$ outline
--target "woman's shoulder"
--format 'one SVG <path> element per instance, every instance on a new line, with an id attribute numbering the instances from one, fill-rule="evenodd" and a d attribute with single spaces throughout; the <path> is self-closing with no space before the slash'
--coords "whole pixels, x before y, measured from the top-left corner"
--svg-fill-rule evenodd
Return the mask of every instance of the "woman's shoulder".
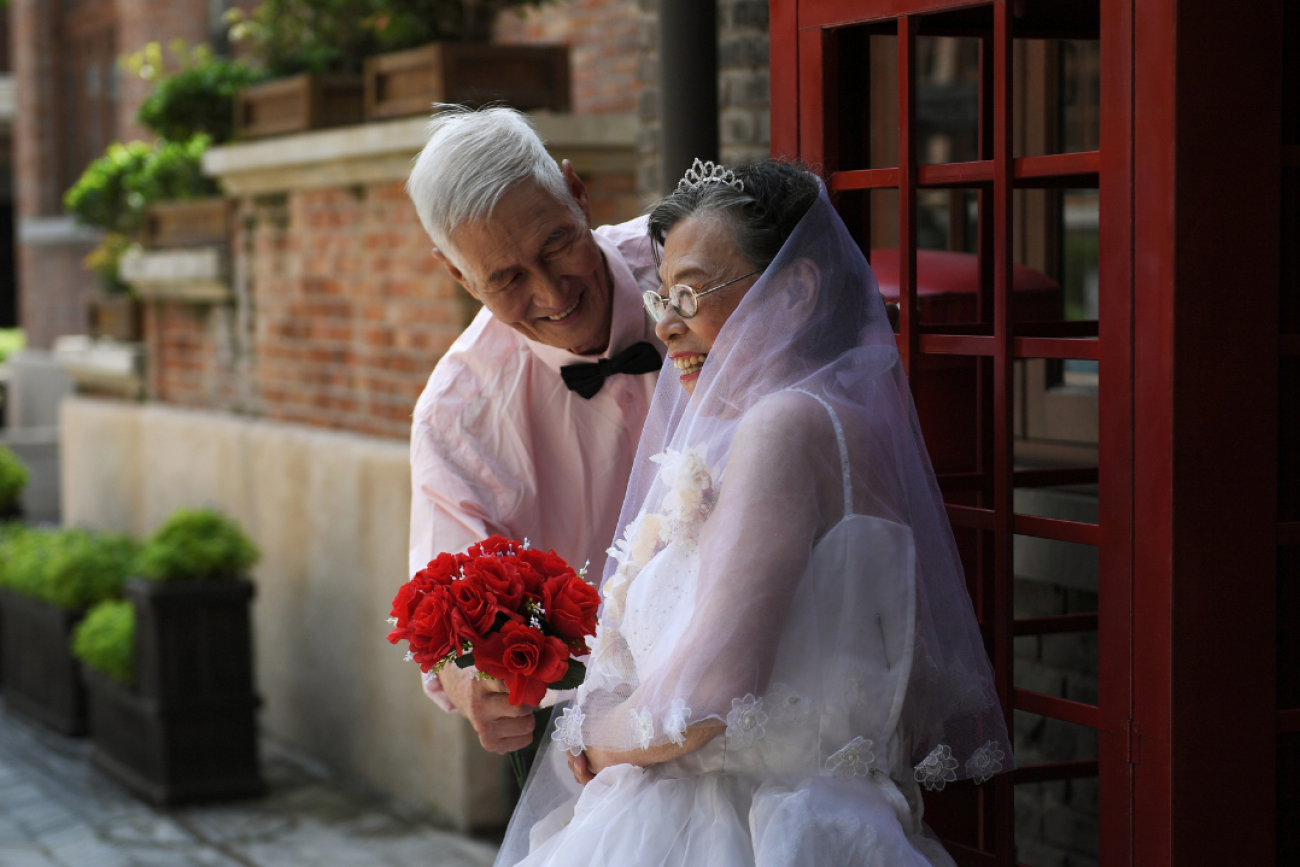
<path id="1" fill-rule="evenodd" d="M 751 407 L 740 421 L 733 444 L 733 458 L 739 454 L 761 459 L 763 464 L 776 472 L 795 473 L 806 472 L 810 465 L 821 463 L 827 456 L 835 456 L 838 464 L 838 445 L 832 418 L 825 405 L 805 391 L 786 390 L 764 397 Z"/>

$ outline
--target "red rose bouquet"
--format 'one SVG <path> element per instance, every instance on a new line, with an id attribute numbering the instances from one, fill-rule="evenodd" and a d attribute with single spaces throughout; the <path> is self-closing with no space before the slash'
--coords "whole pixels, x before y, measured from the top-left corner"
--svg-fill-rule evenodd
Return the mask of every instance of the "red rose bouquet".
<path id="1" fill-rule="evenodd" d="M 439 671 L 450 662 L 464 669 L 475 665 L 481 675 L 505 681 L 512 705 L 539 705 L 548 689 L 572 689 L 581 683 L 586 670 L 575 657 L 588 653 L 586 638 L 595 634 L 599 594 L 584 580 L 585 568 L 577 572 L 552 551 L 542 552 L 522 543 L 493 536 L 469 548 L 465 554 L 440 554 L 400 589 L 392 605 L 390 642 L 408 641 L 408 658 L 418 663 L 423 672 Z"/>

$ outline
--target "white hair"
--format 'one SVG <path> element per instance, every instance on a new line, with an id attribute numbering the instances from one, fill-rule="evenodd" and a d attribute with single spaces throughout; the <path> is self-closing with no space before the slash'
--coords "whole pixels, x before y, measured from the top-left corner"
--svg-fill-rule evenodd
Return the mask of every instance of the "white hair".
<path id="1" fill-rule="evenodd" d="M 422 223 L 436 246 L 450 254 L 450 235 L 460 224 L 488 219 L 503 195 L 513 186 L 528 179 L 566 205 L 585 222 L 581 209 L 568 189 L 564 177 L 528 118 L 517 110 L 502 106 L 490 106 L 475 110 L 460 106 L 438 104 L 427 128 L 430 137 L 416 160 L 406 187 Z"/>

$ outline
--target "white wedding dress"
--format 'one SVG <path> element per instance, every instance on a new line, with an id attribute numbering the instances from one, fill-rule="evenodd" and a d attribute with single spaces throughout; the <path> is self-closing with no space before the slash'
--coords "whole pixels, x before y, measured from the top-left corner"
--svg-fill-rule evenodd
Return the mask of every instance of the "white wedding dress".
<path id="1" fill-rule="evenodd" d="M 816 542 L 787 616 L 764 694 L 735 697 L 725 732 L 686 757 L 644 768 L 621 764 L 604 769 L 589 784 L 535 822 L 528 833 L 527 867 L 594 865 L 626 867 L 833 867 L 950 867 L 954 862 L 921 821 L 920 769 L 912 767 L 904 710 L 915 647 L 915 553 L 911 531 L 899 523 L 854 512 L 843 432 L 832 410 L 845 481 L 844 517 Z M 599 682 L 609 642 L 620 641 L 635 668 L 629 679 L 643 684 L 662 666 L 672 665 L 681 625 L 690 621 L 700 566 L 699 548 L 676 538 L 651 556 L 627 584 L 617 634 L 603 628 L 589 666 L 588 681 Z M 549 742 L 533 775 L 568 777 L 565 749 Z M 673 728 L 670 720 L 647 720 L 660 732 Z"/>

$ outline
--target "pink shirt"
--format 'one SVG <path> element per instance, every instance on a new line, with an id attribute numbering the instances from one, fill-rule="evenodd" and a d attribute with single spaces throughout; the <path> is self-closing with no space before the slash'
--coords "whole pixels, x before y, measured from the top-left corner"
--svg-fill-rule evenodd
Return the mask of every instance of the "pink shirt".
<path id="1" fill-rule="evenodd" d="M 411 447 L 412 491 L 409 563 L 412 575 L 440 552 L 459 552 L 488 535 L 498 534 L 556 551 L 576 568 L 589 561 L 589 576 L 600 577 L 612 541 L 640 435 L 657 381 L 657 375 L 614 375 L 590 401 L 567 389 L 558 371 L 562 365 L 595 360 L 529 340 L 493 317 L 484 308 L 436 366 L 415 408 Z M 642 217 L 627 223 L 599 228 L 593 233 L 613 276 L 613 313 L 608 357 L 639 341 L 650 341 L 664 351 L 642 306 L 641 293 L 660 284 Z M 445 710 L 452 709 L 434 678 L 426 681 L 426 691 Z"/>

